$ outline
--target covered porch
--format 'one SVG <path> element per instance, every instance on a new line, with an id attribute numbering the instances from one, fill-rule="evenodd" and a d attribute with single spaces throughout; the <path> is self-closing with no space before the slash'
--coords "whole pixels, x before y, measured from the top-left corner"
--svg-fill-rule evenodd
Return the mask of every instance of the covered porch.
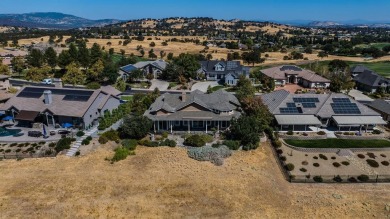
<path id="1" fill-rule="evenodd" d="M 176 121 L 168 120 L 155 120 L 153 125 L 153 129 L 155 133 L 166 131 L 170 132 L 171 134 L 175 132 L 189 132 L 187 133 L 196 132 L 203 132 L 207 133 L 213 131 L 218 131 L 224 130 L 230 126 L 230 120 L 215 120 L 211 117 L 207 117 L 201 118 L 198 117 L 194 118 L 187 117 L 180 120 L 174 120 Z"/>
<path id="2" fill-rule="evenodd" d="M 277 122 L 280 127 L 280 131 L 313 131 L 308 127 L 313 126 L 318 128 L 320 127 L 322 123 L 320 122 L 318 118 L 313 115 L 275 115 L 275 118 Z"/>
<path id="3" fill-rule="evenodd" d="M 332 119 L 337 127 L 339 131 L 357 131 L 361 132 L 363 131 L 367 132 L 373 130 L 374 127 L 378 125 L 386 125 L 387 123 L 379 116 L 333 116 Z"/>

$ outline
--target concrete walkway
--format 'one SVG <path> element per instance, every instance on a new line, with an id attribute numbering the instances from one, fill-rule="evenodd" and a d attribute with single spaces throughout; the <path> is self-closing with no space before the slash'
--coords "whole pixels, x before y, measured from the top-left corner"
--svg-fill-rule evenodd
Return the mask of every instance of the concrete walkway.
<path id="1" fill-rule="evenodd" d="M 80 139 L 75 142 L 67 152 L 66 155 L 67 156 L 71 157 L 75 155 L 75 153 L 79 150 L 79 146 L 80 147 L 83 140 L 87 138 L 87 137 L 92 135 L 98 131 L 97 127 L 95 127 L 85 133 Z"/>

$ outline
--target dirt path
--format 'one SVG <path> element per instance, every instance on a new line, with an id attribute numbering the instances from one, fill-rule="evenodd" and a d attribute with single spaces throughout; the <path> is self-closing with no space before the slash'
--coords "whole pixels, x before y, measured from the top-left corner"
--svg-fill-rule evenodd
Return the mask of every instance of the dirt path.
<path id="1" fill-rule="evenodd" d="M 54 159 L 33 159 L 18 161 L 0 161 L 0 218 L 83 218 L 87 217 L 114 218 L 184 218 L 320 218 L 369 218 L 376 217 L 383 218 L 389 214 L 384 205 L 390 204 L 390 187 L 384 184 L 378 185 L 367 184 L 361 185 L 290 184 L 284 180 L 272 155 L 268 146 L 250 152 L 235 152 L 231 158 L 226 159 L 223 166 L 217 167 L 207 162 L 198 162 L 188 158 L 185 150 L 181 148 L 152 148 L 138 147 L 137 155 L 112 165 L 103 159 L 112 156 L 112 151 L 106 148 L 100 149 L 87 156 L 78 158 L 59 157 Z"/>

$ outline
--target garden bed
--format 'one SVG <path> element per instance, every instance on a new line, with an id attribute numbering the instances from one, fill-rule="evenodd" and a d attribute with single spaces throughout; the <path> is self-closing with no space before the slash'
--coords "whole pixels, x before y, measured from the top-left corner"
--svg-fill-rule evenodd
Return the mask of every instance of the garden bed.
<path id="1" fill-rule="evenodd" d="M 386 140 L 361 140 L 339 139 L 334 139 L 312 140 L 299 140 L 287 139 L 284 141 L 288 144 L 292 146 L 306 148 L 389 148 L 390 146 L 390 141 Z"/>

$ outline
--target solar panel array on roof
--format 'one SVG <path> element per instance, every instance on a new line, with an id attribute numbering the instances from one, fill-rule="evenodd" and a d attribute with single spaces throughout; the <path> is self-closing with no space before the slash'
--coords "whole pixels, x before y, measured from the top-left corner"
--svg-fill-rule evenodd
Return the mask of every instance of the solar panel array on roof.
<path id="1" fill-rule="evenodd" d="M 132 65 L 128 65 L 123 67 L 120 69 L 126 72 L 130 72 L 136 70 L 137 68 Z"/>
<path id="2" fill-rule="evenodd" d="M 64 96 L 63 100 L 70 101 L 78 101 L 85 102 L 89 100 L 90 96 L 73 95 L 65 95 L 65 98 Z"/>
<path id="3" fill-rule="evenodd" d="M 316 104 L 314 103 L 308 103 L 304 102 L 303 104 L 302 102 L 302 106 L 305 108 L 316 108 Z"/>
<path id="4" fill-rule="evenodd" d="M 287 65 L 280 68 L 282 69 L 279 70 L 284 71 L 302 71 L 302 69 L 296 66 L 291 66 Z"/>
<path id="5" fill-rule="evenodd" d="M 227 66 L 227 70 L 232 70 L 237 68 L 238 66 L 236 62 L 232 61 L 228 61 L 227 64 L 226 68 Z"/>
<path id="6" fill-rule="evenodd" d="M 350 103 L 351 102 L 349 98 L 332 98 L 333 102 L 336 103 Z"/>
<path id="7" fill-rule="evenodd" d="M 52 89 L 46 88 L 32 87 L 28 87 L 24 89 L 17 95 L 17 97 L 32 98 L 40 98 L 43 94 L 45 90 L 49 90 L 51 91 L 53 95 L 65 95 L 64 100 L 71 100 L 73 99 L 77 101 L 84 101 L 88 100 L 93 93 L 95 91 L 81 90 L 61 89 Z M 70 97 L 71 96 L 79 96 L 77 97 Z M 70 96 L 69 97 L 65 97 L 68 96 Z"/>
<path id="8" fill-rule="evenodd" d="M 293 98 L 293 101 L 296 103 L 318 103 L 319 101 L 319 99 L 317 98 Z"/>
<path id="9" fill-rule="evenodd" d="M 348 98 L 348 102 L 345 100 L 338 100 L 341 101 L 345 101 L 343 102 L 337 102 L 331 103 L 332 108 L 335 114 L 361 114 L 361 112 L 358 107 L 356 103 L 351 103 Z M 346 97 L 345 99 L 347 99 Z"/>
<path id="10" fill-rule="evenodd" d="M 279 108 L 280 112 L 280 113 L 287 114 L 293 114 L 300 113 L 298 109 L 295 107 L 288 107 L 286 108 Z"/>
<path id="11" fill-rule="evenodd" d="M 296 107 L 295 103 L 287 103 L 287 105 L 286 103 L 287 107 Z"/>

